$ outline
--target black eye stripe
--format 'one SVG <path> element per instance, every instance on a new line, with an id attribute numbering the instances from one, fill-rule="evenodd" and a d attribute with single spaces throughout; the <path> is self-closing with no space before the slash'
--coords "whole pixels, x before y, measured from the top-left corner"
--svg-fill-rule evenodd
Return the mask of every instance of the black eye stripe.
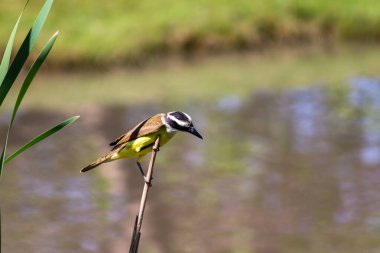
<path id="1" fill-rule="evenodd" d="M 178 124 L 176 121 L 172 120 L 169 118 L 169 122 L 168 120 L 169 125 L 175 129 L 182 131 L 184 131 L 188 129 L 187 127 L 184 127 Z"/>

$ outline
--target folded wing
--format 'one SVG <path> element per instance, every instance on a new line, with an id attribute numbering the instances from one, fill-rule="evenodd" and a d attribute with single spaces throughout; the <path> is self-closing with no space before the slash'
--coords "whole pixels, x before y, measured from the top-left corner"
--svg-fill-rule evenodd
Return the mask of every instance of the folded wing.
<path id="1" fill-rule="evenodd" d="M 116 140 L 110 143 L 110 146 L 114 146 L 112 149 L 113 151 L 122 145 L 128 142 L 136 139 L 140 137 L 154 133 L 158 131 L 164 125 L 161 119 L 163 115 L 165 114 L 162 113 L 155 115 L 141 122 L 135 127 L 131 130 L 117 138 Z"/>

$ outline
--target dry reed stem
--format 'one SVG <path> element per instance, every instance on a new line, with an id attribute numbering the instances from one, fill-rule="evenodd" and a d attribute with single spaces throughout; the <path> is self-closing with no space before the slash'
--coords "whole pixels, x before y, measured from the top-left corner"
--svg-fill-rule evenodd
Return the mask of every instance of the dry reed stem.
<path id="1" fill-rule="evenodd" d="M 160 137 L 158 137 L 155 142 L 153 148 L 153 150 L 150 161 L 147 174 L 148 182 L 145 182 L 144 187 L 142 194 L 138 216 L 136 218 L 133 232 L 131 242 L 129 253 L 136 253 L 138 252 L 139 242 L 141 234 L 141 230 L 143 218 L 144 213 L 149 189 L 151 186 L 151 182 L 153 174 L 153 170 L 156 156 L 159 149 L 159 147 Z"/>

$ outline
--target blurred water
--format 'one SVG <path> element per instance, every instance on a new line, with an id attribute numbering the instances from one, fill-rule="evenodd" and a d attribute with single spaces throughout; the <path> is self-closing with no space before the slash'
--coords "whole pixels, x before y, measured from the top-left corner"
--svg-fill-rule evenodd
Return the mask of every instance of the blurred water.
<path id="1" fill-rule="evenodd" d="M 180 108 L 189 113 L 205 138 L 201 141 L 188 134 L 177 135 L 158 155 L 152 190 L 149 196 L 140 248 L 140 252 L 255 252 L 259 253 L 294 252 L 326 253 L 331 252 L 359 253 L 380 252 L 380 80 L 357 78 L 352 80 L 347 90 L 329 91 L 317 87 L 279 92 L 264 91 L 253 94 L 246 100 L 233 96 L 223 98 L 216 104 L 193 104 Z M 128 250 L 132 226 L 138 207 L 143 182 L 133 161 L 119 161 L 107 164 L 88 174 L 79 174 L 79 169 L 108 150 L 107 144 L 139 121 L 157 112 L 172 110 L 172 105 L 148 105 L 132 107 L 94 108 L 84 110 L 80 121 L 9 164 L 1 183 L 1 190 L 4 252 L 67 252 L 124 252 Z M 17 120 L 11 141 L 15 148 L 40 131 L 68 116 L 45 111 L 27 111 Z"/>

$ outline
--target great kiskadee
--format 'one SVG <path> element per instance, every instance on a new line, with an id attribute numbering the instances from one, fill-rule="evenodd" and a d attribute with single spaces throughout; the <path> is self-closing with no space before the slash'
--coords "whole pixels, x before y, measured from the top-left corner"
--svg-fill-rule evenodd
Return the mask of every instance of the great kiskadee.
<path id="1" fill-rule="evenodd" d="M 80 172 L 86 172 L 98 166 L 103 163 L 112 161 L 123 158 L 129 158 L 138 157 L 137 162 L 138 167 L 146 182 L 147 180 L 141 167 L 140 162 L 145 155 L 152 151 L 153 146 L 158 136 L 160 137 L 160 146 L 164 145 L 175 135 L 177 131 L 181 131 L 188 132 L 202 139 L 203 139 L 199 132 L 194 128 L 191 117 L 187 114 L 179 111 L 173 111 L 175 112 L 161 113 L 153 116 L 141 122 L 131 130 L 125 134 L 122 135 L 114 141 L 109 144 L 113 147 L 111 152 L 101 157 L 94 162 L 83 168 Z"/>

